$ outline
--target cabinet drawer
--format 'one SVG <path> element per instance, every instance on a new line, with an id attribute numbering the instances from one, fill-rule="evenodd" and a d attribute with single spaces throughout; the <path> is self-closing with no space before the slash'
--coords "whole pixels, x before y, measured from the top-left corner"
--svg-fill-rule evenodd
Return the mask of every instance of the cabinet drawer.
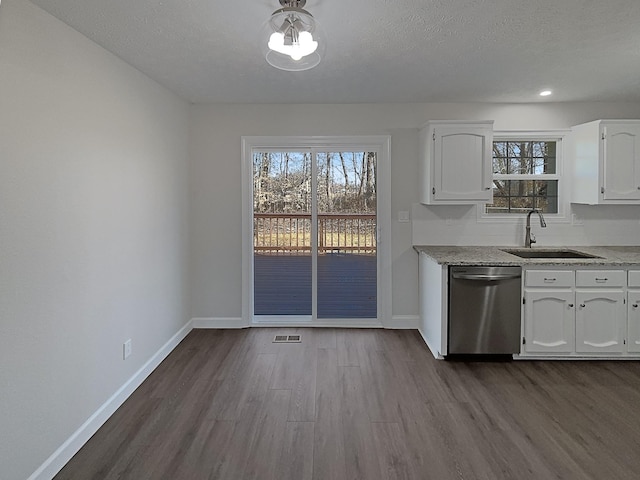
<path id="1" fill-rule="evenodd" d="M 525 285 L 532 287 L 574 287 L 574 271 L 535 270 L 527 270 L 525 276 Z"/>
<path id="2" fill-rule="evenodd" d="M 626 278 L 625 271 L 619 270 L 581 271 L 580 270 L 576 272 L 576 287 L 623 287 L 626 283 Z"/>
<path id="3" fill-rule="evenodd" d="M 640 270 L 632 270 L 628 272 L 628 286 L 631 287 L 640 287 Z"/>

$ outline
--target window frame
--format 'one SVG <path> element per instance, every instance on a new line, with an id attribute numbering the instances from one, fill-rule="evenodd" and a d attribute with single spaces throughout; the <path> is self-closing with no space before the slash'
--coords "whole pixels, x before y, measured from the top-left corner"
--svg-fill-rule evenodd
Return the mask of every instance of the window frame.
<path id="1" fill-rule="evenodd" d="M 544 213 L 545 219 L 551 223 L 568 223 L 567 211 L 569 211 L 568 202 L 570 185 L 566 173 L 566 149 L 567 137 L 571 130 L 547 130 L 541 131 L 526 130 L 522 131 L 494 131 L 492 144 L 497 141 L 515 141 L 519 140 L 528 141 L 556 141 L 556 174 L 492 174 L 492 179 L 511 180 L 558 180 L 558 213 Z M 486 204 L 482 203 L 477 205 L 477 216 L 478 222 L 489 223 L 517 223 L 526 217 L 526 213 L 486 213 Z"/>
<path id="2" fill-rule="evenodd" d="M 356 319 L 340 320 L 336 323 L 323 319 L 315 319 L 311 325 L 318 326 L 383 327 L 389 328 L 396 324 L 392 314 L 392 283 L 391 266 L 392 262 L 391 239 L 391 135 L 359 135 L 354 136 L 241 136 L 242 213 L 242 288 L 243 292 L 242 315 L 244 327 L 265 325 L 254 321 L 253 296 L 253 206 L 253 151 L 292 151 L 299 152 L 307 148 L 309 152 L 326 151 L 353 150 L 376 151 L 378 155 L 377 172 L 377 205 L 378 293 L 378 318 L 373 322 L 369 319 L 360 320 Z M 308 323 L 292 322 L 281 322 L 285 326 L 308 326 Z M 279 323 L 270 323 L 273 327 Z"/>

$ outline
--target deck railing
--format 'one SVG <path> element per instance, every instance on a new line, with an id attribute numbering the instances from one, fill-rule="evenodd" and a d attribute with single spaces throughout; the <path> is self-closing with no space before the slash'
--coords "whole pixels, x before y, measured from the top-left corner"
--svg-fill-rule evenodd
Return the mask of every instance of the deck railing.
<path id="1" fill-rule="evenodd" d="M 307 254 L 311 253 L 311 214 L 286 214 L 254 213 L 254 252 L 262 254 L 280 254 L 284 255 Z M 347 253 L 372 255 L 376 254 L 376 214 L 318 214 L 318 254 L 343 252 Z"/>

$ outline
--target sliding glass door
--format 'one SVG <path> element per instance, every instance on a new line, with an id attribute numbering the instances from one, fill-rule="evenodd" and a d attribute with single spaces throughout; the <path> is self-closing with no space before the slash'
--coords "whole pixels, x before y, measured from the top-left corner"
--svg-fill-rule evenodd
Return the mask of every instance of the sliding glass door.
<path id="1" fill-rule="evenodd" d="M 374 152 L 337 151 L 333 152 L 318 152 L 316 156 L 317 172 L 316 176 L 317 192 L 315 197 L 318 214 L 315 220 L 318 229 L 317 268 L 317 317 L 322 319 L 331 318 L 377 318 L 377 260 L 376 229 L 377 225 L 376 206 L 376 156 Z"/>
<path id="2" fill-rule="evenodd" d="M 265 317 L 291 316 L 306 320 L 311 319 L 312 313 L 312 218 L 311 151 L 261 151 L 253 153 L 253 210 L 254 278 L 254 315 Z"/>
<path id="3" fill-rule="evenodd" d="M 253 316 L 255 322 L 311 322 L 320 320 L 377 319 L 377 152 L 357 149 L 256 149 L 252 150 L 253 172 Z"/>

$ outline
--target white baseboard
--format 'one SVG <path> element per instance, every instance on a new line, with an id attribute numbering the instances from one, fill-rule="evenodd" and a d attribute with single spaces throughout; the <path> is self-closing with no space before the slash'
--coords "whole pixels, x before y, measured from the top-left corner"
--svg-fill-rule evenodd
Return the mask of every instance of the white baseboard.
<path id="1" fill-rule="evenodd" d="M 190 320 L 168 341 L 131 377 L 77 430 L 32 474 L 27 480 L 51 480 L 124 402 L 142 383 L 153 371 L 186 336 L 192 329 L 192 321 Z"/>
<path id="2" fill-rule="evenodd" d="M 384 327 L 391 329 L 418 329 L 419 325 L 419 321 L 420 317 L 417 315 L 394 315 L 389 323 L 385 323 Z"/>
<path id="3" fill-rule="evenodd" d="M 249 326 L 241 317 L 196 317 L 191 319 L 192 327 L 196 329 L 226 329 L 245 328 Z"/>

